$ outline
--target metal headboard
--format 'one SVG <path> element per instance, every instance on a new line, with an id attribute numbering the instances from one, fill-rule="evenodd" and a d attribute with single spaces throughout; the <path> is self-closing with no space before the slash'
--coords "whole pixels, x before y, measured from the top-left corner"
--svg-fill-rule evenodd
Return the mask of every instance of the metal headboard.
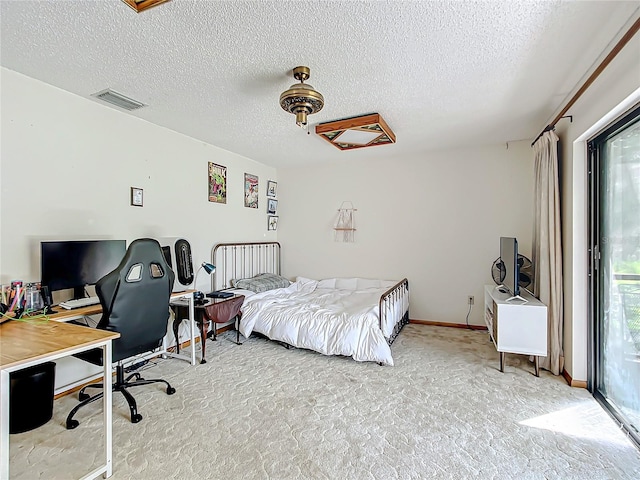
<path id="1" fill-rule="evenodd" d="M 216 267 L 212 279 L 214 291 L 231 287 L 231 279 L 249 278 L 261 273 L 274 273 L 280 275 L 281 269 L 280 253 L 281 247 L 278 242 L 257 242 L 253 243 L 223 243 L 215 245 L 212 251 L 212 262 Z"/>

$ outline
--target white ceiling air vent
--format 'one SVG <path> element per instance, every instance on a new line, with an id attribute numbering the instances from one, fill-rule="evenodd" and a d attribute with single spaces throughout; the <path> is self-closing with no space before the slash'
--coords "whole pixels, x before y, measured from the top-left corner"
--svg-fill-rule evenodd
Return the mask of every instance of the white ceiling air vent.
<path id="1" fill-rule="evenodd" d="M 141 108 L 147 106 L 144 104 L 139 102 L 125 96 L 110 89 L 107 89 L 100 92 L 90 95 L 111 104 L 129 111 Z"/>

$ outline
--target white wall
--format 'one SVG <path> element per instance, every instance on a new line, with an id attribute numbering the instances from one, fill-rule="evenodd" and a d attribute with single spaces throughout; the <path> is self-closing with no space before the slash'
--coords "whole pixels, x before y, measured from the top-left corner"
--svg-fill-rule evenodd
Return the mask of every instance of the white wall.
<path id="1" fill-rule="evenodd" d="M 483 325 L 483 285 L 491 282 L 490 267 L 499 254 L 499 236 L 517 236 L 521 252 L 530 258 L 533 214 L 533 153 L 529 141 L 496 146 L 427 154 L 412 158 L 394 158 L 392 145 L 372 147 L 389 150 L 387 159 L 354 159 L 348 151 L 342 152 L 341 163 L 302 169 L 279 169 L 279 240 L 283 246 L 283 273 L 291 278 L 300 275 L 315 278 L 338 276 L 354 276 L 394 279 L 408 278 L 410 283 L 412 319 L 464 324 L 468 309 L 467 295 L 475 295 L 475 305 L 469 319 L 471 324 Z M 336 243 L 332 228 L 342 201 L 351 201 L 356 209 L 356 243 Z"/>
<path id="2" fill-rule="evenodd" d="M 573 123 L 561 119 L 556 128 L 561 141 L 562 189 L 564 295 L 564 339 L 565 369 L 574 381 L 586 382 L 588 373 L 587 356 L 588 350 L 588 269 L 587 216 L 588 212 L 587 185 L 587 164 L 586 141 L 591 138 L 621 112 L 640 102 L 639 93 L 633 95 L 640 85 L 640 36 L 636 34 L 630 42 L 587 90 L 566 114 L 573 116 Z"/>
<path id="3" fill-rule="evenodd" d="M 225 241 L 276 240 L 278 232 L 267 232 L 265 183 L 270 179 L 277 180 L 275 169 L 139 119 L 127 113 L 69 93 L 2 67 L 1 111 L 0 282 L 6 283 L 14 279 L 36 281 L 40 279 L 39 244 L 40 240 L 67 239 L 121 238 L 129 241 L 141 237 L 180 236 L 192 243 L 194 264 L 210 260 L 213 244 Z M 207 168 L 210 161 L 227 167 L 228 204 L 208 203 Z M 260 182 L 260 209 L 245 208 L 243 201 L 244 172 L 258 175 Z M 144 188 L 144 208 L 130 206 L 130 186 Z M 208 288 L 207 275 L 201 275 L 200 289 Z"/>

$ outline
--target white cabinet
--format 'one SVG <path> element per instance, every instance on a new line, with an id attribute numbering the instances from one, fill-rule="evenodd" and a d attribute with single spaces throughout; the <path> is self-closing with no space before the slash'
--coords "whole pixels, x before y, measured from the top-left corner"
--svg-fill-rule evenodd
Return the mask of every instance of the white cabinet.
<path id="1" fill-rule="evenodd" d="M 512 353 L 530 355 L 534 356 L 536 376 L 539 376 L 538 356 L 547 356 L 547 306 L 522 289 L 520 295 L 525 301 L 518 299 L 509 300 L 511 296 L 507 293 L 502 293 L 496 285 L 486 285 L 484 302 L 485 310 L 485 321 L 492 340 L 497 350 L 500 354 L 500 371 L 504 371 L 504 359 L 505 353 Z"/>

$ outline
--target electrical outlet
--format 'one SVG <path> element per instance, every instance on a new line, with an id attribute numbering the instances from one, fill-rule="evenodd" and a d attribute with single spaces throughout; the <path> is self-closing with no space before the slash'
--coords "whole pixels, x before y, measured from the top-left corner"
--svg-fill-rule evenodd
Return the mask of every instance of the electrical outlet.
<path id="1" fill-rule="evenodd" d="M 468 296 L 468 304 L 470 305 L 474 305 L 474 296 Z"/>

